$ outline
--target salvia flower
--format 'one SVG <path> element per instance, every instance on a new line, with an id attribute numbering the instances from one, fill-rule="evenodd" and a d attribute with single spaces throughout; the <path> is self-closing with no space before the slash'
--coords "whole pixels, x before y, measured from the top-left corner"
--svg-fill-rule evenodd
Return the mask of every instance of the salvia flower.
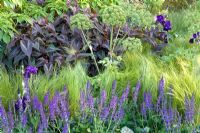
<path id="1" fill-rule="evenodd" d="M 99 108 L 99 113 L 101 113 L 103 107 L 104 107 L 106 100 L 106 91 L 104 90 L 102 90 L 101 93 L 100 103 Z"/>
<path id="2" fill-rule="evenodd" d="M 119 101 L 119 105 L 122 106 L 122 105 L 127 99 L 129 94 L 130 86 L 129 84 L 128 84 L 121 97 Z"/>
<path id="3" fill-rule="evenodd" d="M 9 127 L 8 126 L 8 121 L 6 112 L 2 103 L 2 99 L 0 97 L 0 117 L 4 130 L 7 131 Z"/>
<path id="4" fill-rule="evenodd" d="M 68 122 L 70 117 L 69 108 L 68 109 L 68 104 L 65 99 L 66 98 L 62 97 L 58 100 L 60 100 L 61 114 L 62 119 L 63 118 L 65 122 Z"/>
<path id="5" fill-rule="evenodd" d="M 21 120 L 22 126 L 23 128 L 26 127 L 27 121 L 28 121 L 27 114 L 24 112 L 22 115 L 22 119 Z"/>
<path id="6" fill-rule="evenodd" d="M 10 104 L 9 106 L 9 110 L 7 114 L 9 123 L 9 128 L 11 132 L 14 127 L 14 123 L 15 124 L 13 115 Z"/>
<path id="7" fill-rule="evenodd" d="M 152 108 L 152 96 L 150 92 L 146 92 L 148 93 L 144 93 L 144 99 L 145 105 L 148 110 L 151 110 Z"/>
<path id="8" fill-rule="evenodd" d="M 147 112 L 145 103 L 143 102 L 141 105 L 141 112 L 142 116 L 146 118 L 147 116 Z"/>
<path id="9" fill-rule="evenodd" d="M 141 88 L 141 84 L 140 81 L 138 81 L 133 94 L 133 100 L 136 104 L 137 102 L 138 96 L 140 88 Z"/>
<path id="10" fill-rule="evenodd" d="M 63 129 L 62 128 L 62 133 L 68 133 L 68 123 L 65 123 Z"/>
<path id="11" fill-rule="evenodd" d="M 159 109 L 162 105 L 164 94 L 164 86 L 165 82 L 164 84 L 164 78 L 162 77 L 159 83 L 158 93 L 159 93 L 157 101 L 156 110 L 159 111 Z"/>
<path id="12" fill-rule="evenodd" d="M 172 108 L 167 109 L 166 107 L 164 108 L 163 108 L 161 112 L 162 118 L 165 124 L 166 130 L 168 133 L 171 129 L 173 124 L 174 119 L 174 115 L 173 110 Z"/>
<path id="13" fill-rule="evenodd" d="M 109 107 L 104 107 L 100 115 L 100 119 L 103 121 L 106 121 L 109 115 Z"/>
<path id="14" fill-rule="evenodd" d="M 185 118 L 186 122 L 191 123 L 194 121 L 194 107 L 195 109 L 194 100 L 194 94 L 190 100 L 186 95 L 185 100 Z"/>
<path id="15" fill-rule="evenodd" d="M 50 92 L 49 91 L 45 94 L 44 98 L 43 103 L 45 106 L 49 105 L 50 96 Z"/>

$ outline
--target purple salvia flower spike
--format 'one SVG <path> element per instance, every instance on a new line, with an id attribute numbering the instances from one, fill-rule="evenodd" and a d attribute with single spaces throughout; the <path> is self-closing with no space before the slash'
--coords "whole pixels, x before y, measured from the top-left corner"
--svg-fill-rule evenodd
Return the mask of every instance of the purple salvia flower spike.
<path id="1" fill-rule="evenodd" d="M 129 82 L 121 97 L 119 101 L 119 107 L 120 105 L 120 108 L 127 99 L 129 94 L 130 86 L 130 85 Z"/>
<path id="2" fill-rule="evenodd" d="M 9 127 L 7 116 L 6 112 L 2 103 L 2 99 L 0 97 L 0 116 L 2 123 L 2 124 L 4 131 L 8 131 Z"/>
<path id="3" fill-rule="evenodd" d="M 194 102 L 194 94 L 190 100 L 186 95 L 185 100 L 185 118 L 186 122 L 191 123 L 193 123 L 194 119 L 194 111 L 195 107 Z"/>
<path id="4" fill-rule="evenodd" d="M 106 121 L 108 117 L 109 113 L 109 107 L 104 107 L 100 115 L 100 119 L 103 121 Z"/>
<path id="5" fill-rule="evenodd" d="M 8 115 L 9 127 L 9 128 L 12 133 L 12 129 L 14 128 L 14 124 L 15 124 L 13 115 L 10 104 L 9 106 L 9 110 L 7 114 Z"/>
<path id="6" fill-rule="evenodd" d="M 21 124 L 22 122 L 22 127 L 25 128 L 28 120 L 26 113 L 24 112 L 22 115 Z"/>
<path id="7" fill-rule="evenodd" d="M 138 81 L 133 94 L 133 100 L 136 104 L 137 102 L 138 96 L 140 88 L 141 88 L 141 84 L 140 81 Z"/>
<path id="8" fill-rule="evenodd" d="M 147 116 L 146 111 L 147 113 L 146 108 L 144 101 L 141 106 L 141 113 L 144 118 L 148 117 Z"/>
<path id="9" fill-rule="evenodd" d="M 151 110 L 152 108 L 152 96 L 150 92 L 146 92 L 148 93 L 144 93 L 144 99 L 145 105 L 147 109 L 147 110 Z"/>
<path id="10" fill-rule="evenodd" d="M 106 91 L 104 90 L 102 90 L 101 93 L 100 103 L 99 108 L 99 113 L 101 113 L 103 107 L 104 107 L 106 100 Z"/>
<path id="11" fill-rule="evenodd" d="M 37 96 L 34 96 L 32 103 L 33 101 L 33 109 L 35 110 L 39 110 L 41 105 L 40 106 L 40 102 Z"/>
<path id="12" fill-rule="evenodd" d="M 43 131 L 43 127 L 41 123 L 38 125 L 38 133 L 45 133 Z"/>
<path id="13" fill-rule="evenodd" d="M 156 107 L 156 111 L 159 112 L 160 107 L 162 107 L 163 100 L 164 94 L 164 87 L 165 83 L 164 82 L 164 78 L 162 77 L 159 83 L 158 94 L 159 94 L 158 97 Z"/>
<path id="14" fill-rule="evenodd" d="M 63 129 L 62 128 L 62 133 L 68 133 L 68 123 L 65 123 Z"/>
<path id="15" fill-rule="evenodd" d="M 50 96 L 50 92 L 49 91 L 45 94 L 43 102 L 44 106 L 50 105 L 49 104 Z"/>

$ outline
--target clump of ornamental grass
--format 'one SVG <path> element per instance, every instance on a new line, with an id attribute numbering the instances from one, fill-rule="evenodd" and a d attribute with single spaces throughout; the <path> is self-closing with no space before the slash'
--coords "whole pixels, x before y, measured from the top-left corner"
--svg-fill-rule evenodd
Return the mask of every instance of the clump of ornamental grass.
<path id="1" fill-rule="evenodd" d="M 79 63 L 78 63 L 73 67 L 69 66 L 67 67 L 63 67 L 59 72 L 55 71 L 53 73 L 51 77 L 50 78 L 46 78 L 46 76 L 41 74 L 36 75 L 30 85 L 32 89 L 32 92 L 36 94 L 37 95 L 39 99 L 43 99 L 45 93 L 48 91 L 52 94 L 55 92 L 55 89 L 60 90 L 62 90 L 63 86 L 67 85 L 68 90 L 70 94 L 69 97 L 70 101 L 74 104 L 70 104 L 71 110 L 75 110 L 78 108 L 78 104 L 77 103 L 79 99 L 80 91 L 80 89 L 84 87 L 86 82 L 88 79 L 88 77 L 85 70 L 81 64 Z"/>

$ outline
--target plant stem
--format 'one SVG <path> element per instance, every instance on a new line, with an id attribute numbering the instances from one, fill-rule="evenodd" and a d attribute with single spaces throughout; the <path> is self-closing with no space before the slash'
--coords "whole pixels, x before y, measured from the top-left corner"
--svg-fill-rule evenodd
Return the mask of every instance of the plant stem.
<path id="1" fill-rule="evenodd" d="M 113 37 L 113 33 L 114 27 L 112 26 L 111 30 L 110 43 L 110 51 L 111 61 L 112 59 L 112 49 Z"/>
<path id="2" fill-rule="evenodd" d="M 88 42 L 84 33 L 82 29 L 81 29 L 83 37 L 84 37 L 85 42 L 88 46 L 91 52 L 93 60 L 94 60 L 98 73 L 100 74 L 100 71 L 98 67 L 97 62 L 94 55 L 92 48 L 92 47 Z"/>
<path id="3" fill-rule="evenodd" d="M 119 26 L 119 28 L 117 34 L 115 38 L 115 40 L 117 39 L 119 34 L 120 28 Z M 114 41 L 112 50 L 113 52 L 116 44 L 116 43 L 117 42 L 115 42 Z"/>

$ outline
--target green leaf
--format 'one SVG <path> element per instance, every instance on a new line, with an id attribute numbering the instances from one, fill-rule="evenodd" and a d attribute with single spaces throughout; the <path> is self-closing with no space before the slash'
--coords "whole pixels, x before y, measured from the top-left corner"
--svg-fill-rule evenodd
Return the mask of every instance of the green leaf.
<path id="1" fill-rule="evenodd" d="M 9 43 L 11 39 L 9 35 L 8 34 L 4 34 L 3 36 L 3 40 L 5 43 Z"/>

